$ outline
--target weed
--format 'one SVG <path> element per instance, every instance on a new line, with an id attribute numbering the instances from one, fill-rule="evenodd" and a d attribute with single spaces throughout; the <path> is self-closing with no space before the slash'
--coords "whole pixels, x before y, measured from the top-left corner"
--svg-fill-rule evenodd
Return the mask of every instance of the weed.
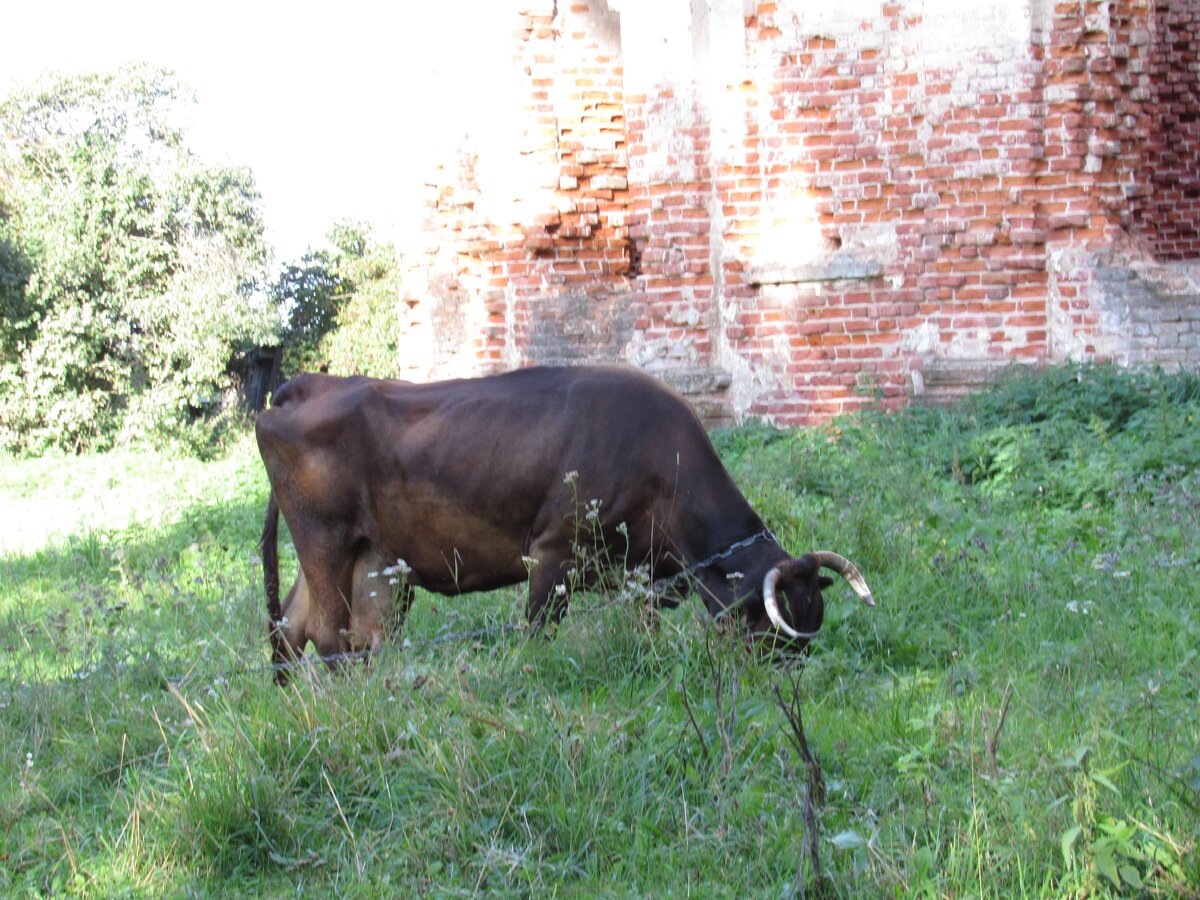
<path id="1" fill-rule="evenodd" d="M 715 437 L 733 476 L 784 544 L 795 551 L 836 548 L 864 568 L 881 605 L 866 611 L 840 586 L 827 592 L 825 627 L 802 671 L 752 654 L 713 624 L 698 601 L 646 617 L 644 574 L 592 582 L 609 560 L 584 553 L 575 562 L 578 591 L 552 639 L 530 641 L 494 627 L 522 617 L 520 590 L 453 599 L 419 594 L 406 625 L 409 648 L 391 648 L 347 676 L 304 670 L 282 691 L 270 683 L 255 542 L 268 486 L 250 441 L 234 442 L 225 456 L 202 462 L 148 450 L 0 463 L 0 500 L 8 511 L 0 541 L 0 889 L 7 894 L 149 895 L 160 894 L 536 894 L 786 896 L 1196 896 L 1200 888 L 1200 732 L 1195 718 L 1200 617 L 1194 602 L 1200 540 L 1200 382 L 1193 376 L 1074 366 L 1014 376 L 957 409 L 865 414 L 808 431 L 738 428 Z M 591 500 L 577 497 L 581 535 L 592 535 Z M 445 633 L 473 634 L 463 642 L 431 643 Z"/>

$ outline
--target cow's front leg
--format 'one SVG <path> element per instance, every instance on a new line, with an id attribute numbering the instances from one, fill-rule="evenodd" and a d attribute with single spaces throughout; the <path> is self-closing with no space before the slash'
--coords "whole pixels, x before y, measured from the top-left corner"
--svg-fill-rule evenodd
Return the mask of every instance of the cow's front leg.
<path id="1" fill-rule="evenodd" d="M 393 643 L 397 647 L 402 646 L 403 636 L 403 630 L 410 608 L 413 602 L 415 593 L 413 587 L 403 583 L 398 589 L 388 629 Z M 373 651 L 378 649 L 377 645 L 372 647 Z"/>
<path id="2" fill-rule="evenodd" d="M 571 555 L 560 548 L 534 545 L 531 549 L 531 567 L 527 603 L 527 620 L 533 632 L 543 632 L 547 624 L 557 624 L 565 613 L 573 585 L 570 577 Z"/>

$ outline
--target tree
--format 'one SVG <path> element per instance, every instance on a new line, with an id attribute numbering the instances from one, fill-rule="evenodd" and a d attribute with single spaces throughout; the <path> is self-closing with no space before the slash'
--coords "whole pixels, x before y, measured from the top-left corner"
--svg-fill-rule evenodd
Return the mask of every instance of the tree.
<path id="1" fill-rule="evenodd" d="M 336 225 L 326 237 L 333 250 L 311 250 L 296 264 L 286 265 L 271 288 L 272 299 L 284 310 L 288 320 L 284 330 L 285 366 L 289 372 L 324 368 L 335 374 L 364 374 L 386 377 L 395 375 L 398 368 L 401 281 L 396 250 L 392 244 L 377 242 L 367 224 L 349 222 Z"/>
<path id="2" fill-rule="evenodd" d="M 25 292 L 32 270 L 30 263 L 14 242 L 5 236 L 5 218 L 0 205 L 0 366 L 13 361 L 7 357 L 16 344 L 18 335 L 28 335 L 31 325 L 24 315 L 26 307 Z"/>
<path id="3" fill-rule="evenodd" d="M 0 298 L 6 315 L 0 330 L 0 446 L 30 452 L 53 446 L 82 449 L 181 430 L 230 388 L 229 362 L 236 349 L 271 339 L 278 322 L 267 298 L 255 294 L 268 258 L 254 177 L 247 170 L 207 166 L 186 148 L 183 131 L 175 123 L 185 93 L 169 72 L 129 67 L 112 74 L 60 78 L 0 101 Z"/>
<path id="4" fill-rule="evenodd" d="M 285 264 L 270 289 L 272 300 L 284 313 L 286 321 L 281 337 L 285 352 L 284 367 L 291 373 L 316 370 L 327 364 L 320 348 L 322 340 L 337 324 L 338 302 L 343 289 L 336 272 L 336 255 L 328 251 L 310 249 L 298 262 Z"/>
<path id="5" fill-rule="evenodd" d="M 329 239 L 338 250 L 336 271 L 342 286 L 342 297 L 337 316 L 337 328 L 328 335 L 322 345 L 330 363 L 330 371 L 336 374 L 363 374 L 384 377 L 396 376 L 399 361 L 400 311 L 401 282 L 397 254 L 392 243 L 376 243 L 369 227 L 356 223 L 344 223 L 334 228 Z"/>

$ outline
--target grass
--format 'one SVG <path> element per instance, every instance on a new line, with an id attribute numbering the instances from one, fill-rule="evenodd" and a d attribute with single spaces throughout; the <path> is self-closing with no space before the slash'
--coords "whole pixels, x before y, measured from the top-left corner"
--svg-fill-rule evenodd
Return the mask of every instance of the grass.
<path id="1" fill-rule="evenodd" d="M 871 611 L 840 586 L 830 593 L 825 629 L 804 669 L 762 661 L 713 628 L 696 602 L 649 622 L 638 610 L 598 595 L 581 598 L 548 643 L 505 632 L 438 644 L 431 638 L 519 621 L 523 604 L 515 591 L 453 599 L 419 595 L 406 634 L 414 643 L 342 678 L 316 672 L 278 690 L 268 675 L 265 615 L 255 543 L 268 487 L 250 440 L 208 463 L 134 450 L 94 457 L 4 461 L 0 471 L 0 642 L 0 890 L 7 895 L 200 896 L 610 895 L 1003 897 L 1200 896 L 1200 665 L 1200 475 L 1200 382 L 1190 376 L 1076 367 L 1017 374 L 956 410 L 866 416 L 799 433 L 745 427 L 716 437 L 736 481 L 789 548 L 841 550 L 862 567 L 880 603 Z M 809 745 L 823 772 L 826 799 L 806 825 L 807 769 L 774 691 L 800 708 Z M 815 827 L 822 880 L 816 881 L 805 828 Z"/>

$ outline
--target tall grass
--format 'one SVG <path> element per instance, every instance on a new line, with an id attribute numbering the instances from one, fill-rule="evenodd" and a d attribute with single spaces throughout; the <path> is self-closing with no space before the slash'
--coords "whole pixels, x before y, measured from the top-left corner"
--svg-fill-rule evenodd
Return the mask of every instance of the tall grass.
<path id="1" fill-rule="evenodd" d="M 4 522 L 0 547 L 0 889 L 6 893 L 390 896 L 420 894 L 788 896 L 820 890 L 832 896 L 1197 896 L 1200 891 L 1200 754 L 1197 575 L 1200 558 L 1200 392 L 1196 378 L 1087 366 L 1017 374 L 955 410 L 869 415 L 800 433 L 748 427 L 718 434 L 718 446 L 739 485 L 790 549 L 839 549 L 863 568 L 881 605 L 867 611 L 840 585 L 829 594 L 825 630 L 803 668 L 746 654 L 735 635 L 715 629 L 695 602 L 654 619 L 601 593 L 580 598 L 549 642 L 497 631 L 441 644 L 428 639 L 517 622 L 524 607 L 517 591 L 453 599 L 419 595 L 406 631 L 413 643 L 343 677 L 307 672 L 282 691 L 271 684 L 255 547 L 267 485 L 250 442 L 207 464 L 140 452 L 0 465 L 0 493 L 29 514 Z M 807 766 L 796 753 L 775 689 L 801 709 L 810 748 L 824 775 L 825 801 L 816 812 L 821 883 L 805 850 Z"/>

